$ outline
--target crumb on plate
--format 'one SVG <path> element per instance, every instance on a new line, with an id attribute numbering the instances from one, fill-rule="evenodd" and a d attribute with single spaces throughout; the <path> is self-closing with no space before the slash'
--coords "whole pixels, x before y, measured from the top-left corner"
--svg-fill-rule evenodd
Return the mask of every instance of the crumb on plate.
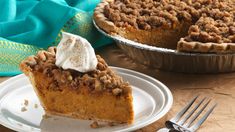
<path id="1" fill-rule="evenodd" d="M 26 98 L 24 101 L 24 105 L 27 106 L 28 106 L 29 102 Z"/>
<path id="2" fill-rule="evenodd" d="M 112 122 L 108 122 L 108 126 L 114 126 L 116 125 Z"/>
<path id="3" fill-rule="evenodd" d="M 93 121 L 91 125 L 90 123 L 90 127 L 93 128 L 99 128 L 99 125 L 97 121 L 94 121 L 94 123 Z"/>
<path id="4" fill-rule="evenodd" d="M 24 112 L 28 110 L 24 107 L 22 107 L 21 110 L 21 112 Z"/>
<path id="5" fill-rule="evenodd" d="M 38 104 L 34 104 L 34 108 L 38 108 Z"/>
<path id="6" fill-rule="evenodd" d="M 44 114 L 43 117 L 45 119 L 47 119 L 51 117 L 47 114 Z"/>

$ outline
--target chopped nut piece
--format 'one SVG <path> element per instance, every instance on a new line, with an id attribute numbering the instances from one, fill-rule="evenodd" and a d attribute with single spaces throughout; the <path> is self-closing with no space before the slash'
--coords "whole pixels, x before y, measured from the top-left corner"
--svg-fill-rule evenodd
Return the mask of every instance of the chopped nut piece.
<path id="1" fill-rule="evenodd" d="M 94 123 L 93 121 L 91 125 L 90 123 L 90 127 L 93 128 L 99 128 L 99 125 L 97 121 L 94 121 Z"/>
<path id="2" fill-rule="evenodd" d="M 70 74 L 68 77 L 69 82 L 70 81 L 74 80 L 73 79 L 73 78 Z"/>
<path id="3" fill-rule="evenodd" d="M 48 69 L 50 68 L 46 68 L 43 70 L 43 74 L 48 74 L 50 70 Z"/>
<path id="4" fill-rule="evenodd" d="M 106 68 L 102 63 L 98 63 L 97 66 L 98 69 L 102 71 L 106 69 Z"/>
<path id="5" fill-rule="evenodd" d="M 46 61 L 47 57 L 46 59 L 45 51 L 39 51 L 38 54 L 39 59 L 43 60 L 41 61 Z"/>
<path id="6" fill-rule="evenodd" d="M 26 62 L 25 63 L 31 66 L 33 66 L 37 64 L 36 60 L 35 60 L 34 56 L 29 56 L 26 60 Z"/>
<path id="7" fill-rule="evenodd" d="M 55 55 L 56 53 L 56 47 L 49 47 L 48 50 L 49 52 Z"/>
<path id="8" fill-rule="evenodd" d="M 102 87 L 100 81 L 96 80 L 95 81 L 95 90 L 97 91 L 101 91 L 102 89 Z"/>
<path id="9" fill-rule="evenodd" d="M 51 118 L 51 116 L 47 114 L 44 114 L 43 117 L 45 119 Z"/>
<path id="10" fill-rule="evenodd" d="M 122 93 L 122 89 L 118 88 L 114 88 L 112 91 L 113 94 L 116 95 L 120 95 L 118 94 Z"/>
<path id="11" fill-rule="evenodd" d="M 24 101 L 24 105 L 27 106 L 28 106 L 29 102 L 29 101 L 25 99 Z"/>
<path id="12" fill-rule="evenodd" d="M 28 110 L 24 107 L 22 107 L 21 110 L 21 112 L 24 112 Z"/>

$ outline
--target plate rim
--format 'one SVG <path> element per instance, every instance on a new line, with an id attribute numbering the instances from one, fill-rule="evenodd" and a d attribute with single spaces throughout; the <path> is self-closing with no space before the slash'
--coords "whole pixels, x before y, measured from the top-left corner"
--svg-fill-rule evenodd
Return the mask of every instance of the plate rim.
<path id="1" fill-rule="evenodd" d="M 173 104 L 173 97 L 171 92 L 169 88 L 161 82 L 158 80 L 148 75 L 132 70 L 124 68 L 117 67 L 113 66 L 108 66 L 112 69 L 118 72 L 132 75 L 137 77 L 138 78 L 143 79 L 150 82 L 151 83 L 155 84 L 153 85 L 159 84 L 154 88 L 161 89 L 158 91 L 161 91 L 163 93 L 165 102 L 162 109 L 157 114 L 153 115 L 155 117 L 153 117 L 148 120 L 144 122 L 139 123 L 137 126 L 133 126 L 122 129 L 116 131 L 131 131 L 139 129 L 151 124 L 156 121 L 163 117 L 171 108 Z M 24 74 L 20 74 L 20 75 L 15 76 L 8 79 L 0 83 L 0 87 L 4 87 L 3 88 L 0 88 L 0 92 L 6 87 L 9 82 L 10 84 L 12 80 L 17 80 L 15 79 L 21 78 L 25 76 Z M 18 131 L 25 131 L 18 127 L 9 123 L 4 122 L 1 118 L 2 118 L 2 114 L 0 117 L 0 124 L 10 129 Z M 134 73 L 134 75 L 132 74 L 130 73 Z M 38 131 L 37 129 L 34 131 Z M 152 80 L 153 82 L 149 81 Z M 153 83 L 154 81 L 156 84 Z M 145 89 L 140 89 L 143 90 Z M 166 99 L 167 97 L 167 101 Z M 148 79 L 145 79 L 146 78 Z M 40 129 L 39 130 L 40 132 Z"/>

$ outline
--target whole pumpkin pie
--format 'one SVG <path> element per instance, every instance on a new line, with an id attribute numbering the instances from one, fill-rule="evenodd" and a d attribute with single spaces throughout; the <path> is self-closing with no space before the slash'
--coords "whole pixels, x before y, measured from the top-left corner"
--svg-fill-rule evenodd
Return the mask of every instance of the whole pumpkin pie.
<path id="1" fill-rule="evenodd" d="M 177 49 L 178 51 L 189 52 L 216 53 L 226 53 L 235 52 L 235 0 L 104 0 L 99 4 L 98 4 L 94 12 L 94 19 L 97 25 L 106 32 L 112 35 L 118 35 L 131 40 L 141 43 L 154 46 L 173 49 Z"/>
<path id="2" fill-rule="evenodd" d="M 99 55 L 95 55 L 91 49 L 83 48 L 91 45 L 86 45 L 87 42 L 82 46 L 81 40 L 76 36 L 69 34 L 64 34 L 67 35 L 67 39 L 62 39 L 61 44 L 57 47 L 51 47 L 46 51 L 39 51 L 37 55 L 26 58 L 20 65 L 21 70 L 28 76 L 41 102 L 41 103 L 47 114 L 66 116 L 80 119 L 104 121 L 119 123 L 132 123 L 134 116 L 132 100 L 132 87 L 113 71 L 108 66 L 104 60 Z M 92 69 L 88 67 L 91 65 L 96 66 Z M 74 59 L 81 59 L 86 61 L 77 60 L 72 61 Z M 67 50 L 67 52 L 62 52 L 63 50 Z M 88 54 L 88 58 L 84 59 L 84 55 L 86 58 Z M 74 63 L 77 61 L 82 63 Z M 90 59 L 95 56 L 95 59 Z M 75 52 L 82 52 L 78 54 Z M 79 71 L 75 70 L 77 67 Z M 74 65 L 74 68 L 70 67 Z M 63 65 L 58 65 L 63 63 Z"/>

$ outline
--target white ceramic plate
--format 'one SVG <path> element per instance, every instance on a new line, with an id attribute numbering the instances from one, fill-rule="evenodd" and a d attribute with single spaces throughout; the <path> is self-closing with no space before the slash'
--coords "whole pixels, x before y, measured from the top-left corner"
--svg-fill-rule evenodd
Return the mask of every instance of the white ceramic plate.
<path id="1" fill-rule="evenodd" d="M 26 76 L 22 74 L 12 78 L 0 84 L 0 124 L 17 131 L 37 131 L 47 132 L 51 131 L 62 132 L 67 131 L 71 132 L 76 131 L 90 131 L 88 132 L 97 131 L 132 131 L 141 128 L 150 124 L 156 121 L 166 114 L 172 106 L 173 100 L 172 94 L 168 88 L 160 82 L 153 78 L 143 74 L 134 71 L 115 67 L 111 67 L 115 71 L 132 85 L 133 89 L 134 106 L 135 118 L 133 125 L 126 125 L 124 124 L 111 127 L 107 126 L 101 128 L 95 129 L 90 128 L 91 121 L 80 120 L 61 117 L 42 118 L 44 111 L 41 106 L 37 97 L 34 92 L 32 87 Z M 28 100 L 29 103 L 28 106 L 25 107 L 24 103 L 24 100 Z M 21 112 L 21 110 L 24 106 L 28 111 Z M 35 104 L 38 104 L 38 108 L 35 108 Z"/>

